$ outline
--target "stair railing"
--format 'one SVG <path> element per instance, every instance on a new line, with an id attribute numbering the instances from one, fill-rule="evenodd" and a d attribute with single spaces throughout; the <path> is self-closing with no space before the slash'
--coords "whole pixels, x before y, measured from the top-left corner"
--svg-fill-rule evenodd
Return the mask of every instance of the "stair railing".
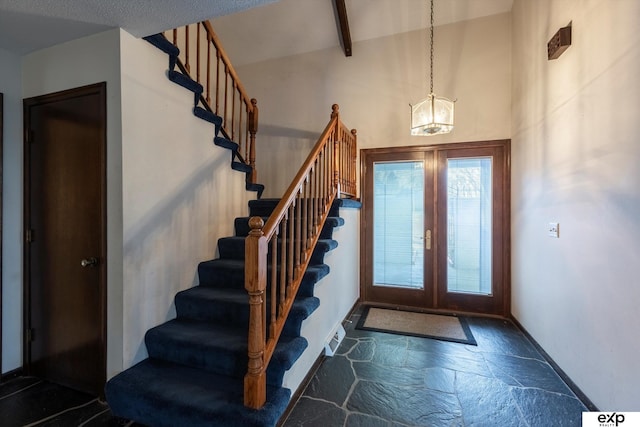
<path id="1" fill-rule="evenodd" d="M 188 25 L 165 32 L 165 37 L 181 50 L 177 63 L 181 71 L 203 86 L 203 92 L 200 100 L 206 109 L 223 118 L 221 130 L 224 137 L 235 142 L 240 146 L 238 152 L 241 161 L 253 167 L 253 171 L 248 182 L 257 183 L 257 175 L 255 161 L 255 139 L 258 128 L 258 109 L 256 99 L 249 97 L 220 41 L 214 31 L 209 21 L 205 21 Z"/>
<path id="2" fill-rule="evenodd" d="M 283 197 L 265 224 L 261 217 L 252 217 L 249 222 L 251 230 L 245 244 L 245 287 L 249 295 L 250 314 L 248 340 L 248 370 L 244 380 L 244 405 L 256 409 L 262 407 L 266 400 L 266 371 L 286 321 L 332 203 L 341 193 L 341 188 L 347 188 L 345 194 L 355 196 L 356 183 L 355 179 L 356 131 L 347 129 L 339 117 L 338 105 L 334 103 L 330 121 Z"/>

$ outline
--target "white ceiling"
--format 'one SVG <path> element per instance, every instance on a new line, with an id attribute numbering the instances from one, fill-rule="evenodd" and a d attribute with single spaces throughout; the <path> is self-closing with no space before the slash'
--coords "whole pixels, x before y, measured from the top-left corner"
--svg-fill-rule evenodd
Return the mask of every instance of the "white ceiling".
<path id="1" fill-rule="evenodd" d="M 235 66 L 253 62 L 340 46 L 338 31 L 333 8 L 333 0 L 280 0 L 259 8 L 246 10 L 235 14 L 219 17 L 212 20 L 213 27 L 223 43 Z M 429 24 L 429 2 L 425 0 L 345 0 L 352 42 L 356 42 L 426 28 Z M 513 0 L 436 0 L 434 10 L 434 22 L 436 26 L 508 12 L 512 9 Z M 353 47 L 353 56 L 358 55 L 357 47 Z"/>
<path id="2" fill-rule="evenodd" d="M 275 1 L 277 0 L 0 0 L 0 48 L 19 54 L 22 54 L 113 28 L 121 27 L 135 36 L 141 37 L 172 28 L 235 12 Z"/>
<path id="3" fill-rule="evenodd" d="M 0 48 L 19 54 L 23 54 L 111 28 L 121 27 L 135 36 L 141 37 L 186 24 L 212 18 L 213 25 L 235 65 L 291 55 L 340 46 L 332 0 L 0 0 Z M 352 42 L 356 42 L 424 28 L 428 25 L 428 2 L 424 0 L 345 0 Z M 441 25 L 510 11 L 513 0 L 435 0 L 435 25 Z M 357 56 L 357 46 L 352 54 Z"/>

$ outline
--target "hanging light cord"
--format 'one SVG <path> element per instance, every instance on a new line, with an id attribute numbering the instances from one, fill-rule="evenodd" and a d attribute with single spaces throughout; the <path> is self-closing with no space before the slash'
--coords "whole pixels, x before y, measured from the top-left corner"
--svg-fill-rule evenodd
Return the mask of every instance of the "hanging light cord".
<path id="1" fill-rule="evenodd" d="M 431 0 L 430 5 L 430 94 L 433 94 L 433 73 L 434 51 L 434 2 L 435 1 Z"/>

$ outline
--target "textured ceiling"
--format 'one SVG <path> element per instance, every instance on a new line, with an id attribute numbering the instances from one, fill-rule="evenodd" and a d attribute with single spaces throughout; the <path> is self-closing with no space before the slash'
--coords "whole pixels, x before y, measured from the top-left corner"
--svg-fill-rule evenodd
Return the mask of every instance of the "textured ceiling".
<path id="1" fill-rule="evenodd" d="M 281 0 L 266 6 L 212 19 L 214 29 L 222 41 L 233 62 L 237 66 L 253 62 L 334 47 L 340 46 L 333 8 L 333 0 Z M 361 41 L 421 29 L 428 26 L 429 16 L 429 5 L 427 0 L 345 0 L 352 42 Z M 435 0 L 435 26 L 508 12 L 512 9 L 513 0 Z M 357 56 L 357 46 L 353 47 L 353 55 Z"/>
<path id="2" fill-rule="evenodd" d="M 16 53 L 22 54 L 108 29 L 120 27 L 139 37 L 159 32 L 171 28 L 240 11 L 277 0 L 0 0 L 0 48 Z"/>
<path id="3" fill-rule="evenodd" d="M 23 54 L 111 28 L 121 27 L 135 36 L 140 37 L 183 25 L 213 18 L 213 25 L 235 65 L 242 64 L 340 46 L 332 0 L 0 0 L 0 48 L 19 54 Z M 424 28 L 428 25 L 428 2 L 424 0 L 346 0 L 346 5 L 352 41 L 356 42 Z M 441 25 L 510 11 L 514 0 L 435 0 L 435 24 Z"/>

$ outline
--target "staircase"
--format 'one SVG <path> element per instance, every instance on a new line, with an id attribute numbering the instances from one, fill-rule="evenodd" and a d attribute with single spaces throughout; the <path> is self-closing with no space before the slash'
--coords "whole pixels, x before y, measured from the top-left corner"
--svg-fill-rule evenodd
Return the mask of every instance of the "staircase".
<path id="1" fill-rule="evenodd" d="M 324 264 L 324 255 L 338 246 L 332 238 L 333 229 L 345 223 L 339 216 L 339 206 L 350 206 L 339 198 L 341 187 L 347 195 L 355 195 L 356 132 L 347 129 L 339 119 L 338 106 L 334 104 L 331 120 L 283 199 L 260 199 L 265 186 L 256 183 L 254 142 L 257 129 L 257 105 L 245 95 L 240 83 L 234 79 L 233 88 L 240 89 L 241 109 L 233 101 L 228 115 L 226 91 L 220 108 L 222 117 L 217 114 L 220 92 L 207 81 L 206 90 L 199 81 L 191 78 L 188 59 L 182 64 L 175 29 L 172 43 L 160 34 L 145 39 L 167 54 L 169 59 L 168 79 L 194 93 L 193 115 L 214 125 L 214 144 L 231 151 L 231 167 L 246 174 L 246 190 L 257 192 L 257 199 L 249 202 L 249 217 L 235 218 L 235 236 L 218 239 L 219 258 L 200 263 L 198 267 L 199 285 L 175 295 L 176 318 L 147 331 L 144 339 L 150 357 L 110 379 L 105 387 L 106 398 L 114 415 L 150 426 L 275 426 L 285 410 L 291 397 L 291 391 L 283 387 L 283 377 L 307 348 L 308 342 L 300 333 L 302 323 L 321 303 L 314 295 L 315 284 L 329 273 L 329 267 Z M 216 53 L 217 60 L 223 59 L 226 75 L 237 78 L 224 53 Z M 219 43 L 208 22 L 197 26 L 207 30 L 207 40 Z M 244 148 L 233 140 L 234 135 L 244 141 Z"/>
<path id="2" fill-rule="evenodd" d="M 282 387 L 283 377 L 307 347 L 306 339 L 300 336 L 301 323 L 319 306 L 320 301 L 313 296 L 315 284 L 329 273 L 329 267 L 323 263 L 324 254 L 338 246 L 332 238 L 333 228 L 345 223 L 338 215 L 341 201 L 336 199 L 324 226 L 267 372 L 267 403 L 259 410 L 246 408 L 243 403 L 243 380 L 247 365 L 247 334 L 249 318 L 248 296 L 244 286 L 244 241 L 249 231 L 249 217 L 235 218 L 235 236 L 222 238 L 218 242 L 220 258 L 200 263 L 198 267 L 199 285 L 180 292 L 175 296 L 176 318 L 149 330 L 144 338 L 150 357 L 114 377 L 106 384 L 106 396 L 112 412 L 117 416 L 151 426 L 212 426 L 274 426 L 290 402 L 290 390 Z M 279 201 L 275 199 L 249 201 L 250 216 L 260 216 L 266 220 Z M 272 302 L 267 297 L 267 306 Z"/>
<path id="3" fill-rule="evenodd" d="M 254 174 L 254 166 L 248 163 L 240 153 L 240 145 L 229 138 L 226 132 L 222 133 L 223 129 L 223 118 L 213 112 L 203 96 L 204 88 L 202 84 L 190 77 L 178 59 L 180 50 L 162 34 L 156 34 L 144 38 L 150 43 L 168 55 L 169 61 L 169 68 L 166 76 L 173 82 L 194 93 L 194 102 L 193 115 L 214 125 L 215 132 L 213 140 L 215 145 L 231 150 L 231 168 L 246 174 L 245 184 L 246 191 L 255 191 L 259 200 L 264 190 L 264 185 L 253 182 Z M 178 64 L 185 72 L 176 70 Z M 255 100 L 252 100 L 254 105 L 255 108 Z M 253 127 L 258 127 L 256 123 Z"/>

